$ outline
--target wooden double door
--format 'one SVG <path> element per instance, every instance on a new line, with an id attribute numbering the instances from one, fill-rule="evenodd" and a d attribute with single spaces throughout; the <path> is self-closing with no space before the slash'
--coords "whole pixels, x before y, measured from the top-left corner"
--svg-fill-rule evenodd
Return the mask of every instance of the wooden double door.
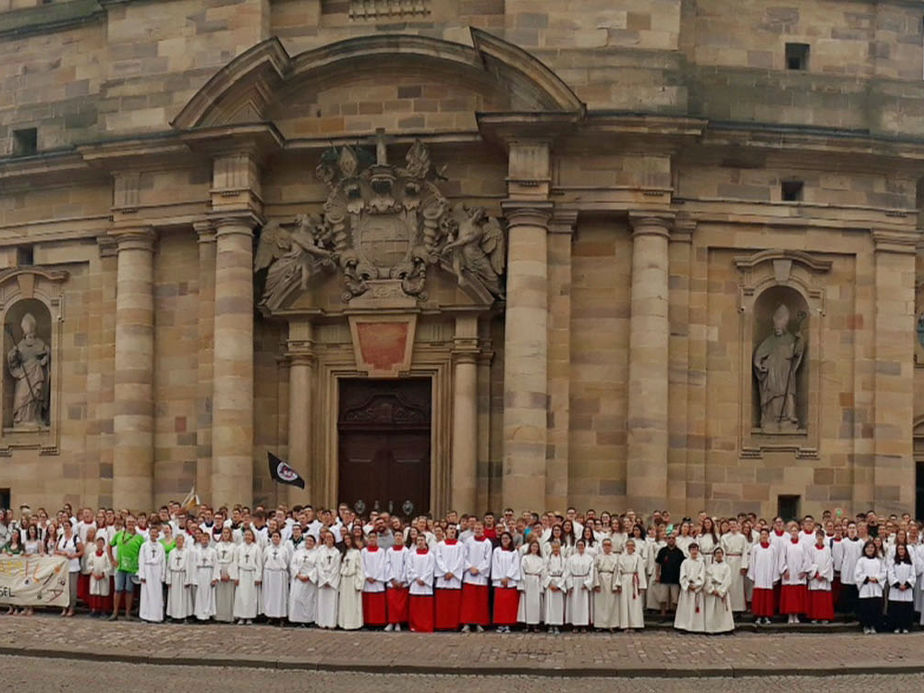
<path id="1" fill-rule="evenodd" d="M 431 382 L 429 378 L 393 380 L 341 379 L 339 387 L 338 438 L 339 473 L 338 496 L 340 502 L 345 502 L 359 514 L 366 515 L 372 510 L 385 511 L 405 517 L 430 511 L 431 427 Z"/>

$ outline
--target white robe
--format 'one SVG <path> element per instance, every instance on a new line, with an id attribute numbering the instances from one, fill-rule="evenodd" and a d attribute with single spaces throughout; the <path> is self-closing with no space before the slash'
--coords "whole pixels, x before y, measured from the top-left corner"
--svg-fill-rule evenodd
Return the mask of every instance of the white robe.
<path id="1" fill-rule="evenodd" d="M 396 582 L 398 587 L 407 587 L 406 564 L 407 557 L 410 552 L 402 544 L 398 544 L 399 549 L 389 548 L 386 552 L 386 567 L 385 571 L 387 588 L 393 588 Z"/>
<path id="2" fill-rule="evenodd" d="M 237 546 L 235 560 L 232 569 L 232 578 L 238 582 L 235 587 L 233 615 L 235 619 L 255 619 L 259 611 L 260 593 L 260 587 L 258 583 L 262 581 L 263 567 L 263 558 L 261 548 L 255 543 L 244 543 Z"/>
<path id="3" fill-rule="evenodd" d="M 380 593 L 385 591 L 387 575 L 387 550 L 381 548 L 371 551 L 367 548 L 363 548 L 361 552 L 362 568 L 364 579 L 362 591 L 368 593 Z M 369 578 L 374 579 L 374 582 L 369 582 Z"/>
<path id="4" fill-rule="evenodd" d="M 190 574 L 190 549 L 184 548 L 175 548 L 166 556 L 166 565 L 165 582 L 168 587 L 168 592 L 166 608 L 166 615 L 173 619 L 187 619 L 193 612 L 193 602 L 191 590 L 192 578 Z"/>
<path id="5" fill-rule="evenodd" d="M 742 533 L 728 533 L 722 535 L 719 543 L 725 554 L 725 560 L 731 573 L 731 584 L 728 591 L 729 603 L 733 612 L 743 612 L 746 608 L 744 577 L 740 570 L 749 568 L 748 542 Z"/>
<path id="6" fill-rule="evenodd" d="M 893 602 L 913 602 L 913 587 L 917 577 L 915 567 L 913 563 L 895 563 L 894 560 L 888 564 L 887 581 L 890 587 L 888 599 Z M 896 585 L 906 584 L 906 583 L 911 587 L 903 591 Z"/>
<path id="7" fill-rule="evenodd" d="M 518 588 L 521 592 L 517 620 L 528 625 L 537 625 L 542 621 L 543 601 L 543 582 L 545 575 L 545 569 L 546 561 L 539 555 L 526 554 L 522 557 L 520 568 L 521 578 L 518 584 Z"/>
<path id="8" fill-rule="evenodd" d="M 617 614 L 619 619 L 618 627 L 623 629 L 632 628 L 644 628 L 644 605 L 645 591 L 647 587 L 645 563 L 642 557 L 636 552 L 632 554 L 625 552 L 619 556 L 617 563 L 617 573 L 615 577 L 616 582 L 621 588 L 617 594 L 618 602 Z"/>
<path id="9" fill-rule="evenodd" d="M 714 561 L 706 569 L 706 576 L 703 590 L 704 600 L 704 627 L 706 633 L 719 633 L 730 632 L 734 630 L 734 619 L 728 594 L 729 588 L 732 582 L 732 570 L 728 563 L 724 561 L 720 563 Z"/>
<path id="10" fill-rule="evenodd" d="M 705 632 L 705 626 L 702 589 L 705 583 L 705 564 L 700 556 L 696 559 L 688 558 L 681 564 L 679 580 L 680 584 L 680 592 L 674 624 L 675 629 L 691 632 Z"/>
<path id="11" fill-rule="evenodd" d="M 145 541 L 139 552 L 139 567 L 137 575 L 142 582 L 140 596 L 139 615 L 142 620 L 153 622 L 162 622 L 164 617 L 163 585 L 165 570 L 165 552 L 159 541 Z"/>
<path id="12" fill-rule="evenodd" d="M 318 579 L 318 608 L 316 622 L 319 627 L 326 628 L 336 628 L 338 619 L 341 554 L 335 547 L 320 546 L 317 550 L 316 568 Z"/>
<path id="13" fill-rule="evenodd" d="M 759 542 L 751 548 L 749 559 L 748 577 L 752 580 L 756 589 L 773 589 L 774 585 L 779 579 L 779 559 L 776 547 L 769 543 L 766 549 Z"/>
<path id="14" fill-rule="evenodd" d="M 561 554 L 556 557 L 553 553 L 545 560 L 545 574 L 543 579 L 544 599 L 544 621 L 547 626 L 560 626 L 565 624 L 565 609 L 569 579 L 567 559 Z"/>
<path id="15" fill-rule="evenodd" d="M 105 597 L 110 595 L 110 581 L 109 577 L 111 569 L 111 563 L 105 550 L 100 557 L 95 551 L 90 554 L 87 564 L 90 571 L 89 595 L 94 596 L 100 596 Z M 102 579 L 96 579 L 95 575 L 103 575 Z"/>
<path id="16" fill-rule="evenodd" d="M 806 585 L 806 576 L 811 566 L 811 561 L 804 544 L 799 541 L 794 542 L 791 540 L 780 544 L 778 557 L 779 563 L 778 571 L 781 576 L 781 584 L 786 586 Z"/>
<path id="17" fill-rule="evenodd" d="M 232 575 L 233 570 L 232 566 L 235 559 L 236 546 L 233 542 L 219 542 L 214 545 L 217 557 L 219 581 L 215 588 L 215 620 L 223 622 L 232 622 L 233 614 L 235 587 Z"/>
<path id="18" fill-rule="evenodd" d="M 808 589 L 812 591 L 831 591 L 834 572 L 834 565 L 830 547 L 826 544 L 820 549 L 815 545 L 811 546 L 809 555 L 812 559 L 808 570 Z M 816 579 L 817 575 L 821 579 Z"/>
<path id="19" fill-rule="evenodd" d="M 658 590 L 653 588 L 657 566 L 655 559 L 660 549 L 667 545 L 665 541 L 652 541 L 646 540 L 647 547 L 646 564 L 646 577 L 649 587 L 646 592 L 646 608 L 654 610 L 660 609 L 659 596 Z"/>
<path id="20" fill-rule="evenodd" d="M 465 572 L 463 582 L 471 584 L 485 586 L 489 584 L 489 580 L 493 549 L 491 542 L 486 539 L 480 542 L 473 537 L 465 541 L 466 553 Z M 472 567 L 478 570 L 476 575 L 471 572 Z"/>
<path id="21" fill-rule="evenodd" d="M 870 558 L 862 555 L 857 562 L 854 571 L 853 577 L 859 592 L 859 598 L 874 598 L 881 597 L 883 593 L 883 586 L 887 578 L 887 575 L 882 562 L 878 557 Z M 878 582 L 871 582 L 875 578 Z"/>
<path id="22" fill-rule="evenodd" d="M 594 558 L 595 576 L 593 603 L 593 622 L 595 627 L 601 629 L 610 629 L 619 627 L 620 620 L 619 603 L 619 597 L 616 590 L 619 584 L 617 576 L 618 570 L 618 562 L 621 554 L 611 553 L 610 554 L 600 553 Z"/>
<path id="23" fill-rule="evenodd" d="M 263 551 L 262 612 L 269 618 L 286 618 L 288 613 L 288 596 L 289 576 L 288 553 L 282 545 L 269 544 Z"/>
<path id="24" fill-rule="evenodd" d="M 194 614 L 198 620 L 208 621 L 216 614 L 215 584 L 220 577 L 217 552 L 211 545 L 204 547 L 198 543 L 190 552 L 190 571 L 194 592 Z"/>
<path id="25" fill-rule="evenodd" d="M 422 554 L 415 549 L 411 549 L 406 559 L 406 575 L 409 586 L 409 595 L 414 596 L 428 596 L 433 594 L 433 589 L 435 566 L 435 558 L 432 550 Z M 423 582 L 425 584 L 419 584 L 418 580 Z M 516 555 L 515 551 L 510 553 Z"/>
<path id="26" fill-rule="evenodd" d="M 315 621 L 317 614 L 317 569 L 316 564 L 317 554 L 316 549 L 308 550 L 303 542 L 299 546 L 291 556 L 290 569 L 291 581 L 289 595 L 288 617 L 290 622 L 309 624 Z"/>
<path id="27" fill-rule="evenodd" d="M 840 566 L 835 565 L 835 570 L 839 570 L 842 584 L 849 585 L 856 585 L 855 574 L 855 570 L 857 563 L 863 552 L 864 541 L 860 539 L 853 540 L 846 538 L 839 542 L 841 544 L 840 559 Z"/>
<path id="28" fill-rule="evenodd" d="M 363 589 L 364 580 L 361 555 L 359 550 L 351 548 L 344 555 L 340 567 L 340 580 L 338 618 L 338 626 L 345 630 L 355 630 L 363 627 L 362 600 L 361 594 Z"/>
<path id="29" fill-rule="evenodd" d="M 450 544 L 444 541 L 437 544 L 433 551 L 435 562 L 435 576 L 436 580 L 435 587 L 439 589 L 461 589 L 461 581 L 466 568 L 467 546 L 461 542 Z M 447 579 L 446 574 L 452 574 L 452 578 Z"/>
<path id="30" fill-rule="evenodd" d="M 567 559 L 568 575 L 568 595 L 566 603 L 566 611 L 568 622 L 576 626 L 586 626 L 590 625 L 592 609 L 592 597 L 595 580 L 594 558 L 587 554 L 575 553 Z"/>
<path id="31" fill-rule="evenodd" d="M 513 550 L 506 551 L 499 546 L 493 550 L 490 575 L 491 575 L 492 586 L 496 588 L 504 588 L 502 579 L 507 578 L 507 583 L 506 588 L 511 589 L 516 589 L 521 578 L 520 569 L 521 557 L 517 551 Z"/>

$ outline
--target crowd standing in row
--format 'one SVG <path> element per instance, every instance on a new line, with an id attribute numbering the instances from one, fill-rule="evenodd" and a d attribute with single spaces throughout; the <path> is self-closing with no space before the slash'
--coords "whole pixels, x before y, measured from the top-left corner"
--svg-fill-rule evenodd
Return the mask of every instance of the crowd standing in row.
<path id="1" fill-rule="evenodd" d="M 449 514 L 440 521 L 424 515 L 405 524 L 399 517 L 380 512 L 361 519 L 344 504 L 336 512 L 303 507 L 213 509 L 202 505 L 193 516 L 175 502 L 150 515 L 65 506 L 53 518 L 23 506 L 18 519 L 0 509 L 0 552 L 7 555 L 61 555 L 69 561 L 69 602 L 60 615 L 70 618 L 81 600 L 93 617 L 132 618 L 136 590 L 140 593 L 138 615 L 147 622 L 198 620 L 250 624 L 255 621 L 343 629 L 370 627 L 417 632 L 524 628 L 528 630 L 629 630 L 645 628 L 645 611 L 672 619 L 675 629 L 692 632 L 725 633 L 735 630 L 735 616 L 749 612 L 760 625 L 780 615 L 797 624 L 803 615 L 814 623 L 833 621 L 836 612 L 856 615 L 866 634 L 884 630 L 908 633 L 917 613 L 924 626 L 924 546 L 919 525 L 907 515 L 880 520 L 873 511 L 848 518 L 826 512 L 818 525 L 811 515 L 787 525 L 779 516 L 770 523 L 748 514 L 718 520 L 704 513 L 674 524 L 668 511 L 655 511 L 645 519 L 630 510 L 620 515 L 568 509 L 566 515 L 504 512 L 502 517 Z M 6 613 L 32 615 L 33 609 L 7 606 Z"/>

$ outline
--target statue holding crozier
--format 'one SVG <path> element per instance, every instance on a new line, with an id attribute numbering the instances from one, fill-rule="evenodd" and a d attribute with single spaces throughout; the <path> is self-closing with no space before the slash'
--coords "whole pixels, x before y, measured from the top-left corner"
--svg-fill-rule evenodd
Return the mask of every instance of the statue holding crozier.
<path id="1" fill-rule="evenodd" d="M 25 313 L 20 324 L 24 335 L 7 353 L 8 370 L 15 381 L 12 404 L 12 420 L 14 428 L 33 429 L 48 426 L 49 397 L 48 376 L 50 357 L 48 345 L 36 335 L 37 321 L 31 313 Z"/>
<path id="2" fill-rule="evenodd" d="M 803 360 L 805 344 L 801 331 L 801 326 L 806 314 L 799 312 L 795 332 L 790 331 L 790 312 L 785 304 L 780 304 L 772 315 L 773 327 L 772 333 L 760 343 L 754 353 L 753 364 L 759 388 L 761 427 L 764 433 L 796 432 L 800 427 L 797 411 L 797 396 L 796 377 Z"/>

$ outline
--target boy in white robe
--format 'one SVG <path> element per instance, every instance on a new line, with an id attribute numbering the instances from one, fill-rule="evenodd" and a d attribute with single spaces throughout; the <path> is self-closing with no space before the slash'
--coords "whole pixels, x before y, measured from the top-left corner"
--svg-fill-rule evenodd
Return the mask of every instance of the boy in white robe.
<path id="1" fill-rule="evenodd" d="M 387 575 L 387 555 L 385 550 L 379 549 L 377 535 L 374 531 L 369 535 L 367 545 L 361 551 L 362 568 L 364 577 L 364 582 L 362 592 L 363 614 L 363 621 L 366 626 L 379 626 L 383 627 L 387 625 L 386 585 Z"/>
<path id="2" fill-rule="evenodd" d="M 705 626 L 702 591 L 705 584 L 705 563 L 699 554 L 698 545 L 694 541 L 688 545 L 690 556 L 681 563 L 680 576 L 680 593 L 674 623 L 674 629 L 690 632 L 700 633 L 705 632 Z"/>
<path id="3" fill-rule="evenodd" d="M 602 541 L 602 552 L 595 557 L 595 578 L 593 608 L 593 622 L 595 629 L 612 631 L 620 625 L 619 599 L 617 592 L 619 584 L 617 577 L 619 554 L 614 553 L 612 539 L 608 538 Z"/>
<path id="4" fill-rule="evenodd" d="M 566 612 L 569 622 L 576 632 L 586 632 L 590 622 L 592 611 L 592 597 L 595 580 L 594 561 L 593 557 L 585 551 L 585 542 L 579 539 L 575 546 L 576 551 L 567 560 L 568 578 L 568 594 L 566 604 Z"/>
<path id="5" fill-rule="evenodd" d="M 289 577 L 288 554 L 281 541 L 281 531 L 273 530 L 270 536 L 271 543 L 263 549 L 263 577 L 261 589 L 262 603 L 262 611 L 269 620 L 278 619 L 280 625 L 287 616 L 288 610 L 288 591 Z"/>
<path id="6" fill-rule="evenodd" d="M 542 619 L 543 601 L 543 583 L 546 563 L 541 554 L 541 548 L 538 540 L 533 540 L 526 543 L 526 551 L 521 560 L 521 579 L 518 585 L 521 595 L 519 603 L 518 622 L 525 624 L 527 629 L 537 632 Z"/>
<path id="7" fill-rule="evenodd" d="M 143 620 L 150 622 L 162 622 L 164 617 L 164 604 L 163 585 L 165 570 L 165 550 L 158 540 L 159 534 L 159 527 L 150 527 L 149 538 L 140 548 L 138 560 L 139 566 L 137 576 L 141 583 L 141 591 L 139 607 L 139 617 Z"/>
<path id="8" fill-rule="evenodd" d="M 725 633 L 734 631 L 734 619 L 728 595 L 728 591 L 732 582 L 732 571 L 729 565 L 724 559 L 724 553 L 721 547 L 717 546 L 713 552 L 713 560 L 706 568 L 706 581 L 703 589 L 704 599 L 704 619 L 705 633 Z"/>
<path id="9" fill-rule="evenodd" d="M 215 589 L 220 577 L 217 553 L 211 544 L 211 536 L 202 530 L 199 534 L 199 543 L 190 551 L 190 571 L 194 594 L 194 615 L 198 621 L 209 621 L 216 614 L 215 599 Z"/>
<path id="10" fill-rule="evenodd" d="M 299 624 L 305 627 L 315 621 L 317 610 L 317 580 L 315 542 L 313 535 L 306 535 L 293 552 L 290 563 L 290 571 L 291 579 L 289 597 L 288 618 L 291 623 Z"/>
<path id="11" fill-rule="evenodd" d="M 826 623 L 834 619 L 832 584 L 834 573 L 834 566 L 831 548 L 827 542 L 824 530 L 817 530 L 816 535 L 816 541 L 810 550 L 811 562 L 808 572 L 808 591 L 807 616 L 815 623 L 819 622 Z"/>
<path id="12" fill-rule="evenodd" d="M 235 591 L 233 616 L 238 624 L 251 624 L 259 612 L 260 588 L 262 582 L 263 566 L 262 550 L 256 542 L 255 535 L 251 529 L 247 528 L 243 533 L 243 542 L 237 546 L 236 551 L 235 561 L 232 567 L 232 577 L 235 583 Z"/>
<path id="13" fill-rule="evenodd" d="M 645 562 L 637 550 L 635 539 L 631 538 L 626 541 L 624 553 L 619 556 L 617 562 L 617 572 L 614 578 L 616 582 L 618 599 L 617 614 L 619 619 L 618 627 L 623 630 L 644 629 L 644 612 L 643 607 L 647 586 L 646 577 Z"/>
<path id="14" fill-rule="evenodd" d="M 551 552 L 545 561 L 545 575 L 543 580 L 544 596 L 544 615 L 543 619 L 551 634 L 560 634 L 560 627 L 565 623 L 565 611 L 567 591 L 570 579 L 567 561 L 562 552 L 562 544 L 557 540 L 552 540 L 551 545 Z"/>
<path id="15" fill-rule="evenodd" d="M 774 615 L 775 608 L 774 601 L 774 585 L 780 578 L 779 567 L 780 562 L 777 548 L 771 543 L 769 529 L 765 527 L 760 532 L 760 541 L 751 547 L 748 563 L 748 575 L 754 586 L 752 606 L 752 611 L 757 624 L 770 624 L 770 620 Z"/>
<path id="16" fill-rule="evenodd" d="M 104 534 L 96 539 L 97 551 L 89 553 L 88 565 L 90 572 L 90 581 L 89 590 L 91 611 L 90 615 L 94 617 L 104 615 L 104 607 L 105 599 L 110 593 L 110 574 L 112 567 L 109 557 L 105 549 L 108 544 L 108 540 Z"/>
<path id="17" fill-rule="evenodd" d="M 166 616 L 174 620 L 184 621 L 191 615 L 193 610 L 191 590 L 192 578 L 190 572 L 190 550 L 185 547 L 186 533 L 180 533 L 176 539 L 176 545 L 166 558 L 166 567 L 165 582 L 168 588 L 166 611 Z"/>
<path id="18" fill-rule="evenodd" d="M 336 548 L 334 535 L 329 531 L 325 531 L 320 534 L 323 544 L 317 550 L 316 568 L 318 577 L 318 609 L 316 623 L 321 629 L 332 629 L 337 627 L 339 596 L 341 557 L 340 551 Z"/>
<path id="19" fill-rule="evenodd" d="M 235 560 L 236 546 L 231 528 L 226 526 L 222 530 L 219 541 L 214 545 L 217 557 L 219 581 L 215 588 L 216 611 L 215 616 L 216 621 L 229 623 L 233 621 L 233 613 L 235 586 L 232 577 L 233 570 L 232 566 Z"/>

